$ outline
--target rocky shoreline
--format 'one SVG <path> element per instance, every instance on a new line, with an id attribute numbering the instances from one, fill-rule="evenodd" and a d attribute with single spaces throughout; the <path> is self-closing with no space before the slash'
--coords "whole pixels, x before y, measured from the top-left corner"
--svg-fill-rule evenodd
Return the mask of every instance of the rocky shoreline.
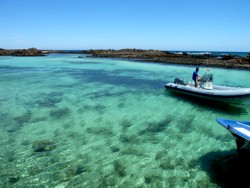
<path id="1" fill-rule="evenodd" d="M 83 53 L 90 54 L 94 57 L 116 58 L 131 59 L 141 61 L 160 62 L 158 63 L 174 64 L 191 65 L 198 66 L 221 67 L 225 68 L 244 69 L 250 69 L 250 54 L 246 57 L 240 57 L 233 55 L 226 55 L 218 57 L 219 56 L 211 56 L 210 54 L 196 55 L 190 55 L 186 53 L 179 54 L 171 53 L 166 51 L 152 50 L 125 49 L 121 50 L 88 50 Z"/>
<path id="2" fill-rule="evenodd" d="M 20 49 L 8 50 L 0 48 L 0 56 L 44 56 L 44 53 L 42 51 L 35 48 L 24 49 Z"/>
<path id="3" fill-rule="evenodd" d="M 59 50 L 39 50 L 35 48 L 24 49 L 10 50 L 0 49 L 0 56 L 43 56 L 50 53 L 70 53 L 83 54 L 87 54 L 91 57 L 112 58 L 117 58 L 133 60 L 140 61 L 157 62 L 159 63 L 174 64 L 201 66 L 218 67 L 238 69 L 250 69 L 250 53 L 245 57 L 241 57 L 233 55 L 215 56 L 209 55 L 211 54 L 192 55 L 185 53 L 177 54 L 166 51 L 154 50 L 129 49 L 113 50 L 112 49 L 106 50 L 87 50 L 77 51 L 71 50 L 73 51 Z"/>

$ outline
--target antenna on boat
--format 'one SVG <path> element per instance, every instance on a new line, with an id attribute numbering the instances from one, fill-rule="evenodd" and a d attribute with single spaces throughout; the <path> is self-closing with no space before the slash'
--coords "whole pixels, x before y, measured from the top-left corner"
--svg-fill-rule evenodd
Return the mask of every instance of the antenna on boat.
<path id="1" fill-rule="evenodd" d="M 206 72 L 207 74 L 210 70 L 208 63 L 209 56 L 206 60 L 206 65 L 207 69 L 206 67 Z"/>
<path id="2" fill-rule="evenodd" d="M 208 58 L 206 59 L 206 63 L 207 69 L 205 70 L 209 71 L 208 64 Z"/>

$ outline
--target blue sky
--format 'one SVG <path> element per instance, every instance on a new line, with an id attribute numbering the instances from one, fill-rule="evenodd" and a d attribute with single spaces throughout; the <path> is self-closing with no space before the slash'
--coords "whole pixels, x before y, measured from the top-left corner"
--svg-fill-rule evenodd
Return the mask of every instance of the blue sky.
<path id="1" fill-rule="evenodd" d="M 0 21 L 1 25 L 0 34 L 0 48 L 11 49 L 34 47 L 40 49 L 114 49 L 132 48 L 145 49 L 170 50 L 187 50 L 220 51 L 250 51 L 250 15 L 249 10 L 250 4 L 250 0 L 143 0 L 40 0 L 0 0 Z"/>

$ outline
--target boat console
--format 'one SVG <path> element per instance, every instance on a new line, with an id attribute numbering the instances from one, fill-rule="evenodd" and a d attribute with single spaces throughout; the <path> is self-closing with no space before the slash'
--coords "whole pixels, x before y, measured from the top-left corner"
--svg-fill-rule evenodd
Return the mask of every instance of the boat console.
<path id="1" fill-rule="evenodd" d="M 213 88 L 213 74 L 209 73 L 205 73 L 202 77 L 199 83 L 200 87 L 208 90 L 212 90 Z"/>

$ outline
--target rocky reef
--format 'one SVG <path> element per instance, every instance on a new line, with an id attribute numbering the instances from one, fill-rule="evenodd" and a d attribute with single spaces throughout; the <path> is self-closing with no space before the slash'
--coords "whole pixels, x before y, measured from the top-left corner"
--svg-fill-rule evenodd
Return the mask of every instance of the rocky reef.
<path id="1" fill-rule="evenodd" d="M 169 51 L 151 50 L 130 49 L 114 50 L 111 49 L 107 50 L 87 50 L 83 53 L 89 54 L 94 57 L 118 58 L 132 59 L 134 60 L 155 62 L 173 64 L 180 64 L 200 66 L 220 67 L 233 68 L 250 69 L 250 54 L 246 57 L 241 57 L 233 55 L 215 56 L 209 55 L 211 54 L 192 55 L 185 53 L 177 53 L 179 54 L 168 52 Z"/>
<path id="2" fill-rule="evenodd" d="M 0 48 L 0 56 L 42 56 L 44 55 L 43 51 L 36 49 L 37 48 L 21 49 L 9 50 Z"/>

